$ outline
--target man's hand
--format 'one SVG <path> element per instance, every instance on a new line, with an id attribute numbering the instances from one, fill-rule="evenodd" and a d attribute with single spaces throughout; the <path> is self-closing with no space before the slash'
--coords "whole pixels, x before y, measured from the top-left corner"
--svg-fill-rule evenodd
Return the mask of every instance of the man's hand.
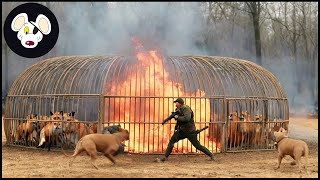
<path id="1" fill-rule="evenodd" d="M 178 119 L 179 115 L 176 115 L 174 117 L 176 121 Z"/>

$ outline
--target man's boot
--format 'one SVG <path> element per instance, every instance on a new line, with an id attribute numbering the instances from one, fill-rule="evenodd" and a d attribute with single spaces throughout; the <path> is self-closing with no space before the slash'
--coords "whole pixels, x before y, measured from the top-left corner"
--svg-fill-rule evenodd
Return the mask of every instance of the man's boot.
<path id="1" fill-rule="evenodd" d="M 210 156 L 210 160 L 212 161 L 216 161 L 218 159 L 214 156 L 213 152 Z"/>
<path id="2" fill-rule="evenodd" d="M 164 157 L 160 159 L 162 162 L 167 161 L 169 159 L 166 157 Z"/>

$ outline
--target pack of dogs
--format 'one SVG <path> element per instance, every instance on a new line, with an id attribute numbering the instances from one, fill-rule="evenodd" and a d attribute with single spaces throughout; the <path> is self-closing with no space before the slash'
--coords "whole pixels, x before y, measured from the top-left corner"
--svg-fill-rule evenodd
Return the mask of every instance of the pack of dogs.
<path id="1" fill-rule="evenodd" d="M 74 160 L 80 153 L 84 152 L 91 157 L 91 163 L 96 169 L 100 169 L 96 166 L 97 152 L 101 152 L 106 157 L 114 164 L 117 164 L 114 157 L 124 152 L 124 142 L 129 140 L 129 131 L 123 128 L 119 125 L 109 126 L 104 128 L 102 134 L 97 134 L 98 125 L 96 122 L 87 124 L 80 122 L 75 117 L 75 112 L 67 113 L 60 112 L 50 113 L 50 116 L 40 116 L 39 119 L 49 121 L 37 121 L 37 114 L 31 114 L 27 116 L 27 121 L 19 125 L 13 134 L 15 142 L 22 141 L 29 142 L 34 141 L 39 143 L 38 148 L 47 143 L 49 152 L 52 143 L 59 143 L 66 144 L 66 140 L 74 146 L 74 152 L 72 156 L 67 155 L 61 144 L 61 147 L 63 154 L 68 157 L 72 157 L 68 165 L 71 166 Z M 304 141 L 293 139 L 288 137 L 287 127 L 281 127 L 276 124 L 267 134 L 267 139 L 271 139 L 273 141 L 278 152 L 278 166 L 274 169 L 279 169 L 282 160 L 287 154 L 295 160 L 289 164 L 293 165 L 297 164 L 300 172 L 301 172 L 301 157 L 306 157 L 306 162 L 304 168 L 306 168 L 308 161 L 308 157 L 309 151 L 308 146 Z M 250 133 L 253 137 L 251 141 L 252 144 L 259 140 L 254 137 L 261 135 L 258 133 L 262 133 L 262 124 L 255 125 L 254 123 L 239 123 L 239 124 L 228 129 L 228 140 L 238 144 L 244 139 L 243 132 Z M 240 117 L 238 117 L 237 113 L 230 113 L 229 120 L 236 122 L 240 120 L 246 122 L 251 120 L 250 115 L 246 112 L 242 112 Z M 262 115 L 256 115 L 254 120 L 262 122 Z M 239 139 L 233 138 L 238 136 L 234 133 L 238 133 Z M 38 142 L 36 137 L 40 137 Z M 38 132 L 34 130 L 41 130 Z"/>
<path id="2" fill-rule="evenodd" d="M 278 121 L 277 119 L 272 119 L 264 120 L 262 115 L 261 114 L 257 114 L 253 117 L 246 111 L 238 113 L 237 111 L 229 114 L 229 124 L 228 133 L 228 145 L 235 146 L 246 145 L 251 146 L 255 145 L 268 144 L 272 146 L 270 139 L 265 137 L 265 132 L 263 132 L 263 121 L 267 122 L 265 125 L 270 127 L 266 129 L 275 128 L 279 130 L 281 124 L 284 124 L 283 125 L 285 129 L 288 129 L 287 124 L 283 123 L 281 123 L 282 121 L 283 120 Z M 249 122 L 255 122 L 253 123 L 247 123 Z M 270 122 L 272 123 L 267 123 Z"/>
<path id="3" fill-rule="evenodd" d="M 262 129 L 263 129 L 262 122 L 262 115 L 256 115 L 254 121 L 256 121 L 256 123 L 246 123 L 253 121 L 253 120 L 250 114 L 246 111 L 240 113 L 240 117 L 237 112 L 233 112 L 229 114 L 229 118 L 230 126 L 232 126 L 228 128 L 228 145 L 237 146 L 242 145 L 245 141 L 248 145 L 252 145 L 261 144 Z M 241 123 L 238 122 L 240 121 Z"/>

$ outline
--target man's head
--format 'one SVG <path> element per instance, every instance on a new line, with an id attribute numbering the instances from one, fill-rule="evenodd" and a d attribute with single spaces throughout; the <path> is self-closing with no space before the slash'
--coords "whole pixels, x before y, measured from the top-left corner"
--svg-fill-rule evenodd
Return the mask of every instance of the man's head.
<path id="1" fill-rule="evenodd" d="M 173 102 L 175 103 L 177 108 L 179 108 L 184 105 L 184 100 L 182 98 L 178 98 Z"/>

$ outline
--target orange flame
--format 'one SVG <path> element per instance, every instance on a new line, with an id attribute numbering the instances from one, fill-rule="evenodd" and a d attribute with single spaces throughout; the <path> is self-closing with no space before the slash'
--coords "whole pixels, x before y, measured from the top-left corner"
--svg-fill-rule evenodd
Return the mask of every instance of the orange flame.
<path id="1" fill-rule="evenodd" d="M 124 81 L 112 86 L 109 95 L 121 94 L 128 97 L 111 99 L 106 99 L 106 115 L 105 119 L 110 121 L 119 122 L 119 124 L 130 132 L 130 140 L 126 142 L 128 152 L 136 152 L 140 153 L 153 152 L 164 152 L 173 133 L 174 129 L 174 122 L 163 125 L 160 124 L 162 120 L 169 116 L 169 113 L 174 110 L 173 97 L 182 96 L 202 97 L 206 93 L 198 89 L 195 93 L 184 92 L 181 84 L 175 83 L 169 78 L 169 74 L 164 67 L 162 58 L 155 50 L 145 51 L 143 46 L 137 37 L 133 37 L 131 41 L 135 44 L 136 56 L 138 62 L 135 68 L 140 70 L 127 72 L 128 76 Z M 193 109 L 195 117 L 194 118 L 196 122 L 204 122 L 210 118 L 210 104 L 209 99 L 188 98 L 184 101 Z M 177 147 L 173 152 L 196 152 L 195 148 L 190 146 L 190 142 L 179 141 Z M 215 142 L 207 138 L 200 138 L 200 143 L 206 146 L 215 149 Z M 196 124 L 197 130 L 205 126 L 196 123 Z M 141 98 L 138 96 L 155 96 L 153 97 Z"/>

